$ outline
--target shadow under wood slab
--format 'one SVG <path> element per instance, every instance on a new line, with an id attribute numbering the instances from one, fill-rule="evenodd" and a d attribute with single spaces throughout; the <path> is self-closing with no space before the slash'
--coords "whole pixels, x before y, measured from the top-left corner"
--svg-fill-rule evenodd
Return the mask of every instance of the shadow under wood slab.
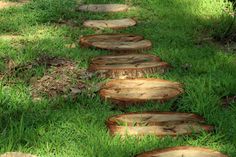
<path id="1" fill-rule="evenodd" d="M 221 153 L 220 152 L 205 148 L 197 147 L 185 146 L 181 146 L 183 147 L 175 147 L 164 149 L 159 149 L 148 152 L 143 153 L 136 156 L 137 157 L 228 157 L 228 156 Z"/>
<path id="2" fill-rule="evenodd" d="M 138 79 L 122 79 L 112 80 L 108 82 L 102 86 L 100 91 L 100 95 L 102 99 L 110 101 L 114 104 L 118 105 L 119 106 L 125 106 L 138 104 L 147 102 L 148 101 L 153 101 L 164 102 L 173 98 L 174 98 L 183 93 L 182 85 L 181 84 L 177 82 L 173 82 L 165 80 L 159 79 L 155 79 L 142 78 Z"/>
<path id="3" fill-rule="evenodd" d="M 98 28 L 102 29 L 106 28 L 115 29 L 120 29 L 129 27 L 134 26 L 136 25 L 136 21 L 130 18 L 128 18 L 126 19 L 110 20 L 88 20 L 83 23 L 83 24 L 85 27 L 94 28 Z"/>
<path id="4" fill-rule="evenodd" d="M 205 122 L 203 118 L 197 115 L 190 113 L 167 112 L 146 112 L 142 113 L 130 113 L 118 115 L 109 118 L 107 122 L 107 125 L 111 134 L 114 135 L 126 136 L 127 135 L 142 136 L 146 135 L 167 136 L 167 135 L 172 136 L 190 134 L 194 133 L 198 133 L 202 131 L 210 131 L 214 128 L 213 127 L 209 125 L 205 125 L 204 122 Z"/>
<path id="5" fill-rule="evenodd" d="M 87 5 L 82 5 L 78 8 L 75 10 L 81 11 L 96 12 L 123 12 L 127 11 L 129 7 L 127 5 L 123 4 L 89 4 Z"/>
<path id="6" fill-rule="evenodd" d="M 80 42 L 81 47 L 90 48 L 94 48 L 116 52 L 142 52 L 142 51 L 151 49 L 152 45 L 151 41 L 147 40 L 144 40 L 144 38 L 142 36 L 129 34 L 100 34 L 98 35 L 90 35 L 82 37 L 79 42 Z"/>
<path id="7" fill-rule="evenodd" d="M 20 152 L 10 152 L 6 153 L 2 155 L 0 155 L 0 157 L 37 157 L 37 156 L 29 154 L 25 154 Z"/>
<path id="8" fill-rule="evenodd" d="M 126 54 L 128 55 L 123 55 L 103 56 L 99 56 L 92 59 L 88 71 L 91 72 L 97 72 L 100 77 L 111 78 L 121 79 L 128 78 L 138 78 L 143 77 L 147 74 L 159 73 L 163 73 L 170 67 L 167 62 L 162 62 L 160 58 L 153 55 L 145 54 Z"/>

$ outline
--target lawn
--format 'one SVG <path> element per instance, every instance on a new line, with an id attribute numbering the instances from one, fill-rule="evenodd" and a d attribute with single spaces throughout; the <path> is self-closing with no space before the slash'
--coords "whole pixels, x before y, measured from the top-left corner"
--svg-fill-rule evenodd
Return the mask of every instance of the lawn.
<path id="1" fill-rule="evenodd" d="M 232 18 L 225 10 L 232 11 L 232 4 L 223 0 L 86 0 L 82 1 L 68 0 L 34 0 L 24 5 L 0 10 L 0 137 L 0 154 L 9 151 L 18 151 L 30 153 L 44 157 L 124 157 L 131 157 L 139 153 L 157 148 L 188 145 L 205 147 L 220 151 L 232 157 L 236 157 L 236 103 L 232 102 L 222 106 L 222 97 L 236 95 L 236 54 L 231 50 L 227 50 L 218 43 L 207 39 L 222 34 Z M 47 74 L 53 69 L 45 64 L 34 64 L 37 59 L 42 56 L 50 56 L 67 59 L 74 63 L 78 69 L 86 69 L 91 58 L 103 54 L 109 54 L 109 52 L 80 48 L 77 41 L 83 35 L 98 33 L 113 33 L 132 33 L 142 35 L 153 42 L 153 49 L 146 52 L 160 56 L 163 60 L 171 64 L 172 68 L 169 72 L 163 75 L 152 75 L 146 77 L 159 78 L 180 82 L 184 85 L 185 93 L 177 99 L 163 104 L 155 103 L 146 103 L 145 105 L 120 109 L 100 100 L 97 93 L 99 83 L 107 80 L 98 79 L 94 76 L 85 76 L 81 79 L 89 87 L 73 95 L 58 94 L 44 95 L 39 99 L 33 99 L 31 92 L 38 89 L 31 83 Z M 203 116 L 208 123 L 215 126 L 214 132 L 197 134 L 189 136 L 167 137 L 160 138 L 152 136 L 139 138 L 135 137 L 123 138 L 110 136 L 105 124 L 106 119 L 110 116 L 126 112 L 133 112 L 136 111 L 167 111 L 190 112 Z M 83 21 L 87 19 L 115 19 L 131 17 L 138 21 L 138 25 L 124 30 L 95 30 L 82 27 Z M 76 6 L 82 3 L 125 3 L 131 6 L 130 11 L 123 13 L 83 13 L 76 11 Z M 67 20 L 67 24 L 62 24 Z"/>

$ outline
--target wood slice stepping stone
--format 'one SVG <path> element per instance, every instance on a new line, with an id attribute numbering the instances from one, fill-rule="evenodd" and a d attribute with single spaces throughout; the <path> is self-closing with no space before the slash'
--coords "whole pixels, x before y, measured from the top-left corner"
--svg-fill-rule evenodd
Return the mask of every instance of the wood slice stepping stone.
<path id="1" fill-rule="evenodd" d="M 126 55 L 102 56 L 99 56 L 91 60 L 91 63 L 88 70 L 90 72 L 94 72 L 98 73 L 100 77 L 111 78 L 121 79 L 128 78 L 136 78 L 143 77 L 147 74 L 160 73 L 164 73 L 169 67 L 168 63 L 164 62 L 162 62 L 160 58 L 153 55 L 145 54 L 128 54 Z"/>
<path id="2" fill-rule="evenodd" d="M 108 119 L 107 124 L 109 130 L 112 135 L 121 135 L 119 136 L 132 135 L 138 136 L 149 135 L 164 136 L 168 135 L 171 136 L 191 134 L 194 133 L 198 133 L 202 131 L 210 131 L 214 128 L 213 127 L 209 125 L 205 125 L 204 122 L 205 122 L 203 118 L 197 115 L 189 113 L 164 112 L 146 112 L 142 113 L 132 113 L 117 115 L 112 117 Z"/>
<path id="3" fill-rule="evenodd" d="M 0 157 L 37 157 L 37 156 L 29 154 L 25 154 L 20 152 L 10 152 L 6 153 L 2 155 L 0 155 Z"/>
<path id="4" fill-rule="evenodd" d="M 116 29 L 120 29 L 129 27 L 134 26 L 136 25 L 136 21 L 132 19 L 128 18 L 126 19 L 110 20 L 89 20 L 84 22 L 83 24 L 85 27 L 94 28 L 99 28 L 103 29 L 105 28 Z"/>
<path id="5" fill-rule="evenodd" d="M 123 4 L 90 4 L 86 5 L 83 5 L 78 8 L 79 11 L 97 12 L 123 12 L 127 11 L 129 7 L 127 5 Z"/>
<path id="6" fill-rule="evenodd" d="M 102 86 L 100 91 L 100 95 L 102 99 L 110 101 L 115 104 L 119 106 L 125 106 L 143 103 L 149 101 L 154 101 L 163 102 L 171 99 L 174 98 L 183 93 L 182 85 L 180 83 L 159 79 L 155 79 L 141 78 L 139 79 L 120 79 L 112 80 L 108 82 Z"/>
<path id="7" fill-rule="evenodd" d="M 135 157 L 228 157 L 228 156 L 221 153 L 220 152 L 205 148 L 197 147 L 185 146 L 181 146 L 183 147 L 174 147 L 165 149 L 157 150 L 152 151 L 140 154 Z"/>
<path id="8" fill-rule="evenodd" d="M 80 38 L 80 43 L 81 47 L 90 48 L 95 48 L 99 49 L 112 51 L 117 52 L 141 52 L 145 50 L 149 50 L 152 46 L 152 43 L 148 40 L 144 40 L 144 38 L 142 36 L 129 34 L 101 34 L 97 35 L 90 35 Z"/>

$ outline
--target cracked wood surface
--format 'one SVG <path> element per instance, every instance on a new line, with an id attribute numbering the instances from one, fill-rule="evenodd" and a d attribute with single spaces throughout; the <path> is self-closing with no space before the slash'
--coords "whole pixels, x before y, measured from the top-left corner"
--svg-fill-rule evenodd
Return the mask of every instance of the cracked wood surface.
<path id="1" fill-rule="evenodd" d="M 137 157 L 228 157 L 228 156 L 221 153 L 217 151 L 205 148 L 199 147 L 183 146 L 181 147 L 174 147 L 163 149 L 159 149 L 143 153 L 136 156 Z"/>
<path id="2" fill-rule="evenodd" d="M 172 136 L 190 134 L 194 133 L 198 133 L 202 131 L 210 131 L 214 128 L 213 127 L 209 125 L 205 125 L 204 122 L 205 122 L 203 118 L 197 115 L 189 113 L 164 112 L 146 112 L 142 113 L 130 113 L 114 116 L 109 118 L 107 122 L 107 125 L 111 134 L 114 135 L 118 135 L 122 136 L 131 135 L 139 136 L 150 135 L 163 136 L 167 135 Z"/>
<path id="3" fill-rule="evenodd" d="M 173 82 L 165 80 L 159 79 L 149 79 L 142 78 L 138 79 L 120 79 L 112 80 L 103 85 L 100 91 L 100 95 L 102 99 L 107 100 L 119 106 L 137 105 L 138 104 L 144 103 L 148 101 L 153 101 L 164 102 L 176 97 L 183 93 L 182 85 L 181 84 L 177 82 Z"/>
<path id="4" fill-rule="evenodd" d="M 120 29 L 129 27 L 134 26 L 136 25 L 136 21 L 132 19 L 128 18 L 126 19 L 110 20 L 88 20 L 83 23 L 83 24 L 85 27 L 96 28 L 102 29 L 106 28 L 115 29 Z"/>
<path id="5" fill-rule="evenodd" d="M 118 135 L 123 136 L 130 135 L 141 136 L 148 135 L 165 136 L 170 135 L 168 136 L 186 135 L 186 134 L 199 133 L 203 131 L 207 131 L 211 130 L 211 127 L 208 125 L 204 125 L 196 123 L 190 122 L 192 123 L 173 124 L 170 123 L 166 125 L 160 126 L 139 126 L 135 127 L 129 126 L 115 126 L 110 128 L 111 133 L 114 135 Z"/>
<path id="6" fill-rule="evenodd" d="M 123 12 L 127 11 L 129 7 L 127 5 L 123 4 L 90 4 L 86 5 L 82 5 L 77 9 L 78 11 L 99 12 Z"/>
<path id="7" fill-rule="evenodd" d="M 116 52 L 144 52 L 142 51 L 147 50 L 151 49 L 152 45 L 151 41 L 147 40 L 145 40 L 142 36 L 129 34 L 100 34 L 98 35 L 90 35 L 82 37 L 79 42 L 81 46 L 81 47 L 90 48 L 94 48 Z"/>
<path id="8" fill-rule="evenodd" d="M 126 55 L 118 55 L 100 56 L 93 58 L 88 69 L 88 71 L 98 73 L 100 77 L 111 78 L 121 79 L 128 78 L 138 78 L 143 77 L 148 74 L 160 73 L 161 74 L 165 72 L 170 67 L 168 63 L 161 61 L 161 59 L 160 58 L 153 55 L 145 54 L 130 54 Z"/>
<path id="9" fill-rule="evenodd" d="M 125 124 L 129 126 L 133 126 L 134 124 L 140 126 L 140 125 L 145 124 L 145 126 L 150 125 L 148 126 L 155 125 L 160 125 L 171 122 L 178 122 L 176 121 L 184 122 L 189 121 L 202 123 L 206 121 L 202 118 L 202 117 L 195 114 L 190 113 L 172 112 L 144 112 L 140 113 L 131 113 L 123 114 L 111 117 L 110 119 L 109 117 L 109 123 L 115 125 L 113 124 L 121 123 Z"/>

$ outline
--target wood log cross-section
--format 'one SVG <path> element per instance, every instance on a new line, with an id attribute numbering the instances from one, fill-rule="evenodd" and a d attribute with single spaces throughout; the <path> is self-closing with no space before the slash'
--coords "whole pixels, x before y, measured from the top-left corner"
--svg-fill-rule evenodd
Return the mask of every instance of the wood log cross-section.
<path id="1" fill-rule="evenodd" d="M 160 58 L 153 55 L 143 54 L 128 54 L 124 55 L 99 56 L 92 59 L 90 65 L 88 69 L 89 72 L 93 72 L 98 73 L 100 77 L 110 78 L 114 79 L 114 78 L 118 79 L 131 78 L 138 78 L 143 77 L 148 74 L 160 73 L 161 74 L 168 70 L 170 66 L 169 65 L 168 63 L 161 61 L 161 59 Z"/>
<path id="2" fill-rule="evenodd" d="M 127 53 L 140 52 L 151 49 L 152 45 L 151 41 L 147 40 L 145 40 L 142 36 L 129 34 L 100 34 L 96 35 L 90 35 L 82 37 L 81 37 L 79 42 L 81 47 L 90 48 L 95 48 L 103 50 L 107 50 L 109 51 Z"/>
<path id="3" fill-rule="evenodd" d="M 0 157 L 37 157 L 37 156 L 29 154 L 27 154 L 19 152 L 7 152 L 7 153 L 0 155 Z"/>
<path id="4" fill-rule="evenodd" d="M 136 21 L 132 19 L 128 18 L 126 19 L 110 20 L 88 20 L 83 23 L 83 24 L 85 27 L 94 28 L 104 29 L 105 28 L 116 29 L 120 29 L 129 27 L 134 26 L 136 25 Z"/>
<path id="5" fill-rule="evenodd" d="M 127 11 L 129 7 L 127 5 L 123 4 L 89 4 L 87 5 L 82 5 L 77 9 L 75 9 L 79 11 L 94 12 L 123 12 Z"/>
<path id="6" fill-rule="evenodd" d="M 103 85 L 100 90 L 100 95 L 102 99 L 109 101 L 116 105 L 121 106 L 135 105 L 144 103 L 148 101 L 157 101 L 162 103 L 178 96 L 183 93 L 182 85 L 180 83 L 176 82 L 166 81 L 168 80 L 157 79 L 139 78 L 137 79 L 118 79 L 112 80 Z"/>
<path id="7" fill-rule="evenodd" d="M 209 125 L 205 125 L 204 122 L 205 122 L 203 118 L 197 115 L 190 113 L 165 112 L 146 112 L 142 113 L 133 113 L 123 114 L 115 116 L 110 117 L 107 122 L 107 125 L 111 134 L 114 135 L 126 136 L 128 135 L 141 136 L 148 135 L 165 136 L 169 135 L 170 136 L 185 135 L 187 134 L 198 133 L 202 131 L 210 131 L 214 128 L 213 127 Z"/>
<path id="8" fill-rule="evenodd" d="M 199 147 L 183 146 L 179 146 L 181 147 L 175 147 L 163 149 L 159 149 L 143 153 L 135 156 L 137 157 L 228 157 L 228 156 L 217 151 L 205 148 Z"/>

